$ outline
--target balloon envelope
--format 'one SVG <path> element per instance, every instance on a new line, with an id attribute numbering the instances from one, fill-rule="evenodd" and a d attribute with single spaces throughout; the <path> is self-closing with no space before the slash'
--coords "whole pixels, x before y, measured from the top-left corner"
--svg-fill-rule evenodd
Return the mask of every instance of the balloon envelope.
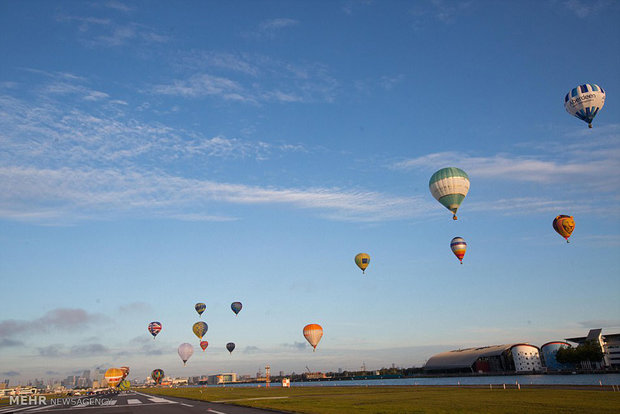
<path id="1" fill-rule="evenodd" d="M 590 128 L 592 128 L 592 121 L 604 104 L 606 95 L 602 87 L 595 84 L 584 84 L 574 88 L 565 95 L 564 101 L 564 105 L 567 112 L 587 123 Z"/>
<path id="2" fill-rule="evenodd" d="M 195 335 L 200 339 L 204 336 L 208 329 L 208 325 L 204 322 L 201 321 L 194 324 L 192 329 Z"/>
<path id="3" fill-rule="evenodd" d="M 456 213 L 460 205 L 467 194 L 470 187 L 470 183 L 468 175 L 461 169 L 454 167 L 448 167 L 439 170 L 432 175 L 429 181 L 429 188 L 433 197 L 449 210 L 453 212 L 453 220 L 457 219 Z"/>
<path id="4" fill-rule="evenodd" d="M 131 386 L 129 381 L 125 379 L 124 379 L 119 383 L 118 388 L 121 390 L 128 390 L 130 387 Z"/>
<path id="5" fill-rule="evenodd" d="M 231 342 L 230 342 L 226 344 L 226 347 L 229 352 L 232 353 L 235 348 L 235 344 Z"/>
<path id="6" fill-rule="evenodd" d="M 198 303 L 195 305 L 195 309 L 199 315 L 203 315 L 202 314 L 205 310 L 206 309 L 206 305 L 203 303 Z"/>
<path id="7" fill-rule="evenodd" d="M 151 376 L 151 377 L 155 382 L 157 384 L 161 383 L 162 380 L 164 376 L 164 371 L 161 369 L 156 369 L 152 371 Z"/>
<path id="8" fill-rule="evenodd" d="M 201 347 L 203 351 L 208 347 L 208 341 L 201 341 L 200 343 L 200 347 Z"/>
<path id="9" fill-rule="evenodd" d="M 242 303 L 237 301 L 231 304 L 231 308 L 234 313 L 238 315 L 242 308 Z"/>
<path id="10" fill-rule="evenodd" d="M 573 231 L 575 227 L 575 222 L 573 216 L 562 215 L 558 215 L 553 221 L 553 227 L 558 234 L 565 238 L 567 242 Z"/>
<path id="11" fill-rule="evenodd" d="M 148 324 L 148 331 L 153 335 L 154 339 L 161 330 L 162 328 L 162 324 L 159 322 L 155 321 Z"/>
<path id="12" fill-rule="evenodd" d="M 188 343 L 182 343 L 178 348 L 178 353 L 184 364 L 185 366 L 187 361 L 191 356 L 192 356 L 194 351 L 192 345 Z"/>
<path id="13" fill-rule="evenodd" d="M 454 237 L 451 241 L 450 246 L 452 251 L 462 264 L 462 260 L 466 252 L 467 245 L 464 239 L 460 237 Z"/>
<path id="14" fill-rule="evenodd" d="M 365 270 L 368 266 L 370 261 L 370 257 L 368 254 L 364 253 L 360 253 L 355 256 L 355 262 L 358 267 L 365 273 Z"/>
<path id="15" fill-rule="evenodd" d="M 125 379 L 128 375 L 130 370 L 129 367 L 125 366 L 120 367 L 120 368 L 123 373 L 123 379 Z"/>
<path id="16" fill-rule="evenodd" d="M 307 324 L 303 330 L 303 334 L 306 340 L 312 345 L 315 351 L 317 346 L 323 335 L 323 330 L 321 326 L 317 324 Z"/>
<path id="17" fill-rule="evenodd" d="M 110 368 L 105 372 L 104 376 L 109 386 L 114 387 L 118 386 L 119 382 L 120 383 L 123 378 L 123 373 L 121 369 L 117 368 Z"/>

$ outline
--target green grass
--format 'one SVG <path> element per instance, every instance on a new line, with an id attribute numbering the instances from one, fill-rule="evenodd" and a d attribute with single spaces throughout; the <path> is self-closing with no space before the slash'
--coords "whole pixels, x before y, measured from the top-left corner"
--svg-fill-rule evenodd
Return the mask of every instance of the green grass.
<path id="1" fill-rule="evenodd" d="M 552 388 L 520 389 L 457 388 L 408 386 L 390 387 L 331 387 L 324 387 L 260 388 L 181 388 L 141 389 L 140 391 L 161 395 L 208 401 L 247 399 L 242 401 L 231 401 L 227 403 L 260 408 L 266 408 L 298 413 L 319 414 L 331 414 L 354 413 L 364 414 L 445 413 L 487 413 L 492 414 L 555 413 L 598 413 L 620 413 L 620 392 L 603 391 L 596 389 L 560 389 Z M 285 399 L 251 399 L 265 397 L 289 397 Z"/>

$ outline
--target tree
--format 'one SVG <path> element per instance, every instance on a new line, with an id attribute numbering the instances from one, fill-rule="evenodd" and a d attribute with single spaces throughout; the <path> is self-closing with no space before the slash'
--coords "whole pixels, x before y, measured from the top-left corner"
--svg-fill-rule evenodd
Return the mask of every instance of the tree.
<path id="1" fill-rule="evenodd" d="M 556 360 L 560 363 L 572 363 L 574 364 L 587 361 L 594 362 L 600 362 L 603 358 L 603 353 L 599 344 L 595 341 L 587 341 L 578 345 L 576 348 L 562 347 L 556 352 Z"/>

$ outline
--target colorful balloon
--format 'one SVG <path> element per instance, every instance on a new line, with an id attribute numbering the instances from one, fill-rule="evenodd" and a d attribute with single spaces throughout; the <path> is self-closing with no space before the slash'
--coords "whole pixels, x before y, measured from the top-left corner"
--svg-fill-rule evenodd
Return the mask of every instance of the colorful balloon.
<path id="1" fill-rule="evenodd" d="M 323 330 L 321 326 L 317 324 L 307 324 L 303 330 L 303 334 L 305 338 L 313 347 L 313 352 L 315 351 L 317 346 L 323 335 Z"/>
<path id="2" fill-rule="evenodd" d="M 370 261 L 370 257 L 368 254 L 364 253 L 360 253 L 355 256 L 355 262 L 359 268 L 363 271 L 363 274 L 365 274 L 365 270 L 368 266 Z"/>
<path id="3" fill-rule="evenodd" d="M 104 377 L 110 387 L 117 387 L 123 378 L 123 373 L 121 369 L 117 368 L 110 368 L 105 372 Z"/>
<path id="4" fill-rule="evenodd" d="M 566 239 L 567 243 L 569 243 L 569 239 L 575 227 L 575 222 L 573 216 L 562 215 L 558 215 L 553 221 L 553 227 L 557 233 Z"/>
<path id="5" fill-rule="evenodd" d="M 118 386 L 119 389 L 124 391 L 129 390 L 130 386 L 130 381 L 124 379 L 124 380 L 121 381 Z"/>
<path id="6" fill-rule="evenodd" d="M 242 307 L 242 303 L 237 301 L 232 303 L 231 306 L 232 311 L 237 315 L 241 311 Z"/>
<path id="7" fill-rule="evenodd" d="M 230 342 L 226 344 L 226 348 L 232 355 L 232 353 L 235 348 L 235 344 L 232 342 Z"/>
<path id="8" fill-rule="evenodd" d="M 188 343 L 182 343 L 178 348 L 178 353 L 183 362 L 185 367 L 187 360 L 193 355 L 194 350 L 192 345 Z"/>
<path id="9" fill-rule="evenodd" d="M 125 366 L 120 367 L 120 368 L 123 373 L 123 379 L 125 379 L 128 375 L 130 370 L 129 367 Z"/>
<path id="10" fill-rule="evenodd" d="M 198 303 L 195 305 L 195 309 L 200 316 L 201 316 L 204 311 L 205 311 L 206 307 L 207 306 L 203 303 Z"/>
<path id="11" fill-rule="evenodd" d="M 155 322 L 151 322 L 148 326 L 148 331 L 152 334 L 153 338 L 154 339 L 161 330 L 162 329 L 162 325 L 160 322 L 154 321 Z"/>
<path id="12" fill-rule="evenodd" d="M 208 341 L 202 341 L 200 342 L 200 346 L 204 352 L 208 346 Z"/>
<path id="13" fill-rule="evenodd" d="M 459 260 L 462 265 L 462 260 L 466 252 L 467 245 L 464 239 L 460 237 L 454 237 L 451 241 L 450 245 L 451 249 L 454 254 Z"/>
<path id="14" fill-rule="evenodd" d="M 151 372 L 151 377 L 155 382 L 156 384 L 160 384 L 164 376 L 164 371 L 161 369 L 156 369 Z"/>
<path id="15" fill-rule="evenodd" d="M 595 84 L 584 84 L 574 88 L 568 93 L 565 95 L 564 104 L 566 111 L 570 114 L 580 119 L 588 124 L 589 128 L 592 128 L 592 121 L 599 111 L 604 106 L 606 94 L 603 88 Z"/>
<path id="16" fill-rule="evenodd" d="M 470 183 L 468 175 L 461 169 L 454 167 L 448 167 L 439 170 L 432 175 L 429 182 L 429 188 L 433 197 L 449 210 L 453 212 L 453 219 L 457 220 L 456 214 L 460 205 L 467 194 L 470 187 Z"/>
<path id="17" fill-rule="evenodd" d="M 200 322 L 195 323 L 192 328 L 195 335 L 200 339 L 202 339 L 202 338 L 208 330 L 208 325 L 204 322 L 200 321 Z"/>

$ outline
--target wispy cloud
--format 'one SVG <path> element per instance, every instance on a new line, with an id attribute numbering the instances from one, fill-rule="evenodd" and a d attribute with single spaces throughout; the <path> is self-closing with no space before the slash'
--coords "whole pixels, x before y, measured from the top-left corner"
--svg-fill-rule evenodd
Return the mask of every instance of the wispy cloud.
<path id="1" fill-rule="evenodd" d="M 102 356 L 110 353 L 110 349 L 101 344 L 96 343 L 77 345 L 68 348 L 60 344 L 55 344 L 37 348 L 38 355 L 48 358 L 65 358 L 74 357 L 76 358 L 92 356 Z"/>
<path id="2" fill-rule="evenodd" d="M 208 96 L 217 96 L 226 100 L 248 102 L 254 102 L 257 100 L 237 82 L 227 78 L 214 76 L 207 74 L 197 74 L 185 80 L 175 80 L 170 84 L 162 84 L 153 86 L 152 92 L 156 94 L 181 96 L 194 98 Z"/>
<path id="3" fill-rule="evenodd" d="M 162 34 L 150 27 L 139 23 L 131 22 L 124 22 L 118 23 L 109 19 L 99 18 L 87 16 L 79 16 L 59 15 L 55 17 L 57 22 L 71 24 L 75 22 L 78 35 L 78 39 L 85 45 L 89 47 L 115 47 L 140 44 L 144 45 L 149 44 L 164 43 L 168 41 L 168 36 Z M 103 6 L 126 12 L 131 10 L 120 2 L 108 2 Z"/>
<path id="4" fill-rule="evenodd" d="M 289 18 L 276 18 L 262 21 L 259 25 L 259 30 L 264 32 L 267 31 L 273 31 L 288 27 L 294 26 L 300 23 L 297 20 Z"/>
<path id="5" fill-rule="evenodd" d="M 455 22 L 460 15 L 468 11 L 472 6 L 473 2 L 469 0 L 465 1 L 461 0 L 451 1 L 453 0 L 429 0 L 418 2 L 410 9 L 410 13 L 414 18 L 414 27 L 419 28 L 424 25 L 429 24 L 429 20 L 446 24 L 451 24 Z"/>
<path id="6" fill-rule="evenodd" d="M 298 208 L 323 211 L 330 218 L 355 221 L 376 221 L 409 217 L 425 212 L 426 200 L 404 197 L 394 197 L 376 192 L 343 190 L 336 188 L 312 188 L 306 189 L 284 188 L 272 188 L 185 178 L 158 172 L 141 172 L 133 170 L 59 169 L 42 169 L 15 166 L 0 168 L 0 216 L 17 220 L 43 220 L 47 218 L 57 220 L 64 218 L 91 219 L 108 215 L 137 214 L 148 214 L 154 216 L 166 216 L 168 212 L 194 208 L 204 210 L 205 204 L 228 203 L 243 205 L 258 205 L 283 204 Z"/>
<path id="7" fill-rule="evenodd" d="M 570 11 L 578 17 L 583 19 L 600 13 L 600 12 L 613 6 L 617 7 L 617 3 L 612 0 L 568 0 L 563 2 L 564 6 Z"/>
<path id="8" fill-rule="evenodd" d="M 608 191 L 617 191 L 620 187 L 620 177 L 613 174 L 608 174 L 608 171 L 614 171 L 620 163 L 620 147 L 616 146 L 602 150 L 596 149 L 583 149 L 572 151 L 564 151 L 561 160 L 550 154 L 543 154 L 536 156 L 517 156 L 510 154 L 497 154 L 489 156 L 473 156 L 456 152 L 443 152 L 430 154 L 393 163 L 393 168 L 406 170 L 417 169 L 437 169 L 448 166 L 457 166 L 466 170 L 471 177 L 515 182 L 556 183 L 569 180 L 581 182 L 587 182 L 592 186 Z"/>
<path id="9" fill-rule="evenodd" d="M 17 336 L 24 333 L 35 332 L 47 332 L 53 329 L 57 329 L 67 331 L 71 331 L 88 327 L 107 319 L 104 315 L 91 313 L 79 308 L 58 308 L 50 311 L 40 318 L 28 321 L 9 319 L 0 321 L 0 338 L 9 338 Z"/>

